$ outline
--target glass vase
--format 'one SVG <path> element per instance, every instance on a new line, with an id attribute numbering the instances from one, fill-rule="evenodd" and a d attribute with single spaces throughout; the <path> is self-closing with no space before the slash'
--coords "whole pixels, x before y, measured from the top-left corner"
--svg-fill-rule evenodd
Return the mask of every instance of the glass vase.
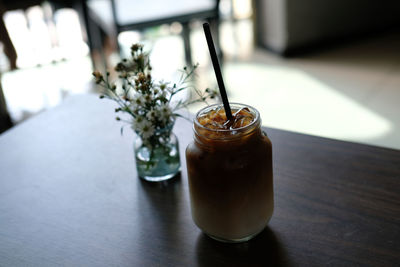
<path id="1" fill-rule="evenodd" d="M 179 144 L 176 136 L 170 129 L 163 129 L 165 130 L 155 132 L 151 138 L 145 140 L 136 134 L 134 142 L 134 152 L 138 176 L 147 181 L 155 182 L 167 180 L 173 178 L 176 174 L 180 172 L 180 167 Z"/>

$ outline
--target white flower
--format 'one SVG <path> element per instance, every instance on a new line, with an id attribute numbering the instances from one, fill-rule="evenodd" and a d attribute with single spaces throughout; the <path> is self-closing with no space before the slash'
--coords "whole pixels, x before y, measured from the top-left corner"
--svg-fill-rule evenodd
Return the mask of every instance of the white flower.
<path id="1" fill-rule="evenodd" d="M 158 111 L 155 109 L 151 109 L 151 110 L 147 112 L 146 117 L 149 121 L 154 121 L 158 116 Z"/>
<path id="2" fill-rule="evenodd" d="M 128 90 L 127 97 L 130 99 L 134 99 L 136 97 L 136 93 L 134 89 L 132 88 Z"/>
<path id="3" fill-rule="evenodd" d="M 165 91 L 160 91 L 157 95 L 158 98 L 167 98 L 168 93 L 169 94 L 167 90 L 163 90 Z"/>
<path id="4" fill-rule="evenodd" d="M 152 92 L 154 96 L 154 98 L 157 98 L 160 94 L 162 91 L 158 88 L 157 87 L 153 89 Z"/>
<path id="5" fill-rule="evenodd" d="M 155 129 L 151 122 L 146 120 L 144 120 L 139 126 L 138 133 L 143 139 L 147 139 L 153 135 L 155 130 Z"/>
<path id="6" fill-rule="evenodd" d="M 137 116 L 141 115 L 140 114 L 140 111 L 139 106 L 135 105 L 137 106 L 133 105 L 131 105 L 130 109 L 132 113 L 136 115 Z"/>
<path id="7" fill-rule="evenodd" d="M 153 99 L 154 98 L 150 95 L 152 94 L 146 94 L 142 96 L 145 102 L 147 103 L 151 103 Z"/>
<path id="8" fill-rule="evenodd" d="M 142 94 L 137 94 L 139 93 L 135 94 L 132 100 L 132 105 L 135 106 L 143 106 L 145 103 L 146 102 L 145 99 Z"/>
<path id="9" fill-rule="evenodd" d="M 155 86 L 153 90 L 154 98 L 166 98 L 167 94 L 168 96 L 168 91 L 164 89 L 161 89 L 161 85 L 160 85 L 156 87 Z M 165 84 L 164 86 L 166 86 Z"/>
<path id="10" fill-rule="evenodd" d="M 120 87 L 115 88 L 117 89 L 113 89 L 115 90 L 115 94 L 122 98 L 125 94 L 125 91 Z"/>
<path id="11" fill-rule="evenodd" d="M 165 90 L 167 87 L 168 83 L 162 82 L 160 82 L 159 86 L 161 90 Z"/>
<path id="12" fill-rule="evenodd" d="M 145 121 L 145 117 L 141 116 L 135 116 L 137 117 L 133 118 L 132 124 L 132 128 L 135 132 L 139 132 L 142 127 L 142 124 L 144 124 L 146 120 Z"/>
<path id="13" fill-rule="evenodd" d="M 171 108 L 166 104 L 161 104 L 157 109 L 159 114 L 160 120 L 164 121 L 165 122 L 169 122 L 170 119 L 172 114 Z"/>

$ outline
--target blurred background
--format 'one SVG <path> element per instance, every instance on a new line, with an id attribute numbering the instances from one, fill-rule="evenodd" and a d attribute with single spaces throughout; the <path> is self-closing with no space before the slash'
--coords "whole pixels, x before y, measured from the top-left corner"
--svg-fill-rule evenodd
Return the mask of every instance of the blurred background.
<path id="1" fill-rule="evenodd" d="M 114 0 L 60 0 L 46 1 L 32 0 L 10 1 L 0 0 L 0 10 L 2 22 L 0 26 L 0 133 L 43 111 L 60 104 L 67 97 L 78 94 L 99 93 L 99 89 L 93 84 L 91 72 L 95 69 L 102 71 L 110 68 L 126 55 L 132 43 L 141 42 L 150 50 L 154 79 L 177 80 L 177 70 L 188 64 L 200 63 L 196 81 L 197 88 L 216 87 L 215 78 L 201 24 L 207 20 L 211 24 L 230 101 L 247 103 L 257 108 L 261 114 L 263 125 L 308 134 L 393 148 L 400 149 L 400 2 L 395 0 L 373 1 L 351 0 L 301 0 L 148 0 L 144 1 Z M 193 112 L 199 107 L 193 107 Z"/>

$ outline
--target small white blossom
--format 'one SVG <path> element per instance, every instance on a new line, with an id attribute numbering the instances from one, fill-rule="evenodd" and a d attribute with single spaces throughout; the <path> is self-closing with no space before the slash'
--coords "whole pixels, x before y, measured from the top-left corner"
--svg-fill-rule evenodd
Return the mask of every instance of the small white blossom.
<path id="1" fill-rule="evenodd" d="M 117 95 L 122 98 L 125 94 L 124 90 L 120 87 L 118 87 L 114 89 L 116 95 Z"/>
<path id="2" fill-rule="evenodd" d="M 146 103 L 151 103 L 153 100 L 153 98 L 151 94 L 145 94 L 144 93 L 143 98 L 145 102 Z"/>
<path id="3" fill-rule="evenodd" d="M 132 106 L 132 104 L 130 109 L 134 115 L 135 114 L 136 116 L 140 115 L 140 110 L 138 106 Z"/>
<path id="4" fill-rule="evenodd" d="M 138 94 L 135 94 L 133 98 L 131 103 L 132 103 L 133 106 L 143 106 L 145 103 L 146 102 L 144 96 L 142 94 L 136 93 Z"/>
<path id="5" fill-rule="evenodd" d="M 167 87 L 167 83 L 162 82 L 162 84 L 161 82 L 159 86 L 161 90 L 165 90 Z"/>
<path id="6" fill-rule="evenodd" d="M 140 128 L 141 130 L 143 124 L 144 124 L 146 120 L 145 121 L 145 117 L 141 116 L 137 116 L 134 118 L 133 119 L 131 128 L 136 132 L 140 131 Z"/>
<path id="7" fill-rule="evenodd" d="M 155 89 L 154 92 L 155 98 L 166 98 L 168 94 L 168 91 L 166 90 Z"/>
<path id="8" fill-rule="evenodd" d="M 130 99 L 134 99 L 136 95 L 136 93 L 134 89 L 130 89 L 129 91 L 128 89 L 127 97 Z"/>
<path id="9" fill-rule="evenodd" d="M 141 122 L 139 129 L 138 128 L 138 133 L 143 139 L 147 139 L 153 135 L 155 130 L 155 129 L 151 122 L 146 120 L 144 120 L 142 124 Z"/>
<path id="10" fill-rule="evenodd" d="M 155 121 L 155 120 L 158 116 L 158 111 L 155 109 L 151 109 L 151 110 L 147 112 L 146 117 L 149 121 Z"/>
<path id="11" fill-rule="evenodd" d="M 170 120 L 172 113 L 171 108 L 166 104 L 162 104 L 157 108 L 158 110 L 160 120 L 165 121 L 163 122 L 168 122 Z"/>

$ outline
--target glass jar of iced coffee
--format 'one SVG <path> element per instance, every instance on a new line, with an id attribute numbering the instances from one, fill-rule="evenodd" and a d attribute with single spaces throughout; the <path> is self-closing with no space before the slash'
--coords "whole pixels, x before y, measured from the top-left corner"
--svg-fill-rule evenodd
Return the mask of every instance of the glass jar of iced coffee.
<path id="1" fill-rule="evenodd" d="M 264 229 L 272 216 L 273 206 L 272 146 L 270 140 L 261 129 L 261 119 L 258 111 L 248 105 L 231 103 L 233 118 L 228 122 L 222 105 L 212 105 L 201 110 L 197 113 L 194 123 L 194 141 L 187 146 L 186 153 L 192 216 L 195 223 L 201 230 L 214 239 L 227 242 L 241 242 L 249 240 Z"/>

